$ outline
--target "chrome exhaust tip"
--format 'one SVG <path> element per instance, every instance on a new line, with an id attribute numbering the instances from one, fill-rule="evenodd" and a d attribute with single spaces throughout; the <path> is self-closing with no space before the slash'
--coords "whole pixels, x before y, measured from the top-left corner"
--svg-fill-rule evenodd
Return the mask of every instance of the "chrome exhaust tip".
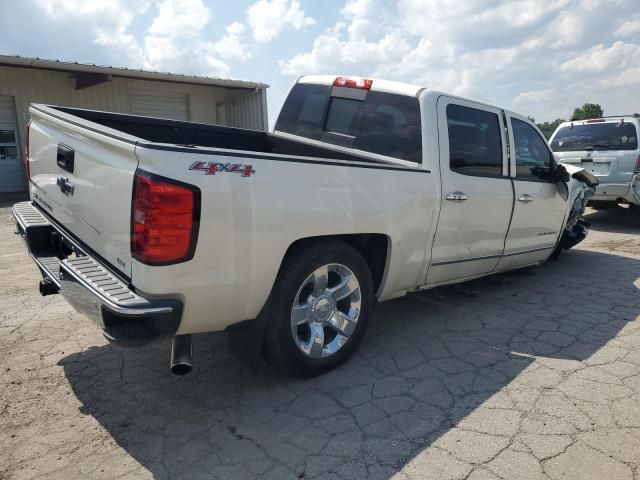
<path id="1" fill-rule="evenodd" d="M 192 371 L 192 346 L 191 335 L 177 335 L 172 338 L 171 360 L 170 369 L 173 374 L 179 376 L 184 376 Z"/>

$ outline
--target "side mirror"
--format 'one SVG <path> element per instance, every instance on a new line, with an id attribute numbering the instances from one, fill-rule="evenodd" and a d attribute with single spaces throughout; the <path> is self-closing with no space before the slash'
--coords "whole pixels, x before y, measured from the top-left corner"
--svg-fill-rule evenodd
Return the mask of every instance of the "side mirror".
<path id="1" fill-rule="evenodd" d="M 552 178 L 557 182 L 562 182 L 567 183 L 569 182 L 571 177 L 569 173 L 563 165 L 558 165 L 555 169 L 552 174 Z"/>
<path id="2" fill-rule="evenodd" d="M 569 192 L 567 183 L 560 181 L 556 181 L 556 186 L 558 193 L 563 200 L 567 201 L 569 197 Z"/>
<path id="3" fill-rule="evenodd" d="M 556 184 L 557 189 L 559 194 L 564 201 L 568 201 L 569 194 L 568 185 L 567 185 L 571 178 L 569 173 L 563 165 L 558 165 L 552 173 L 552 177 Z"/>

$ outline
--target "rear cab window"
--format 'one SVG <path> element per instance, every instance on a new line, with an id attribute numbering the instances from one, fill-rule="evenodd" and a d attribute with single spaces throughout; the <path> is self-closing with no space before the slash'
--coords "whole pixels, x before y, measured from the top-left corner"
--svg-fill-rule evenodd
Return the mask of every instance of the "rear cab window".
<path id="1" fill-rule="evenodd" d="M 417 163 L 422 163 L 422 153 L 420 111 L 419 102 L 416 97 L 383 92 L 312 84 L 296 84 L 289 94 L 276 124 L 275 130 L 324 142 Z"/>
<path id="2" fill-rule="evenodd" d="M 551 148 L 554 152 L 578 151 L 591 150 L 638 150 L 638 140 L 636 127 L 632 122 L 626 121 L 623 122 L 617 121 L 615 122 L 591 123 L 567 125 L 560 128 L 554 136 L 550 144 Z"/>

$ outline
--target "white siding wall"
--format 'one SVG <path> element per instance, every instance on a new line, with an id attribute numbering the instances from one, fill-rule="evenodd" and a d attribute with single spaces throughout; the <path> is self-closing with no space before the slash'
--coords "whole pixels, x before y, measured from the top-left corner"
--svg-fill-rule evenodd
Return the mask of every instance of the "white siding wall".
<path id="1" fill-rule="evenodd" d="M 268 122 L 266 102 L 266 89 L 260 89 L 249 93 L 242 93 L 230 92 L 225 101 L 218 106 L 218 116 L 225 125 L 242 128 L 247 128 L 257 130 L 268 130 Z"/>
<path id="2" fill-rule="evenodd" d="M 228 124 L 245 128 L 264 128 L 266 115 L 266 103 L 262 103 L 262 96 L 253 92 L 237 105 L 221 110 L 228 111 L 233 123 L 226 122 L 224 118 L 218 118 L 219 104 L 225 104 L 231 95 L 238 95 L 242 90 L 213 86 L 184 84 L 156 81 L 114 78 L 111 81 L 79 90 L 75 90 L 75 79 L 70 73 L 10 67 L 0 67 L 0 95 L 15 96 L 20 142 L 24 137 L 24 131 L 28 118 L 28 107 L 30 103 L 39 103 L 127 113 L 131 113 L 131 93 L 163 94 L 176 97 L 186 96 L 188 116 L 191 121 L 214 124 Z"/>

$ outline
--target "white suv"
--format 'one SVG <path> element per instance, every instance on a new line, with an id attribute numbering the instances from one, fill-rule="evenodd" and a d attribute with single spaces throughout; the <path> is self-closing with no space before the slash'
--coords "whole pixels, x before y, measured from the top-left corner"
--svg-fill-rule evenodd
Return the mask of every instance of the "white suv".
<path id="1" fill-rule="evenodd" d="M 561 123 L 550 139 L 550 145 L 559 163 L 579 165 L 597 177 L 600 183 L 591 202 L 595 206 L 613 205 L 617 203 L 627 203 L 636 208 L 640 207 L 640 151 L 638 141 L 638 131 L 640 131 L 640 114 L 599 118 Z"/>

